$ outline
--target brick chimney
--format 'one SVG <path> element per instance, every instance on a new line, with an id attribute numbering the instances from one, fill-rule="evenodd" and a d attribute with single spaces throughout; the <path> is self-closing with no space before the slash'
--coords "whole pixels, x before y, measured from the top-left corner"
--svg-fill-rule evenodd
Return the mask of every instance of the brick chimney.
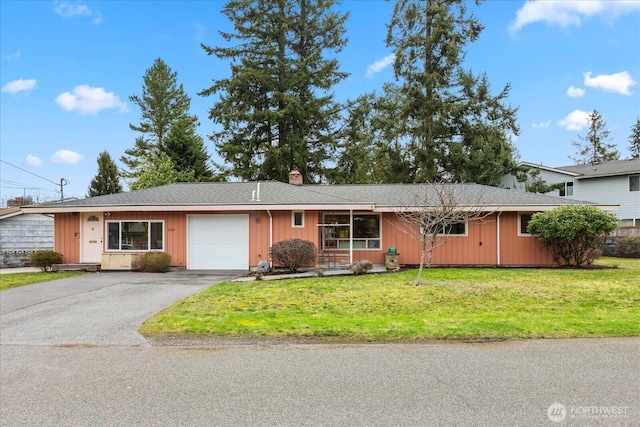
<path id="1" fill-rule="evenodd" d="M 24 205 L 24 201 L 22 197 L 14 197 L 16 198 L 7 201 L 7 207 L 19 207 Z"/>
<path id="2" fill-rule="evenodd" d="M 301 186 L 303 183 L 303 178 L 301 174 L 297 169 L 293 169 L 289 174 L 289 184 Z"/>

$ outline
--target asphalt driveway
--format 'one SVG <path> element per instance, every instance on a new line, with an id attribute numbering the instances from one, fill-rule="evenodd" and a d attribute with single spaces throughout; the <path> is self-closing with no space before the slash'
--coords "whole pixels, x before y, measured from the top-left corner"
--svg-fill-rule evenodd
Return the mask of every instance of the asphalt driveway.
<path id="1" fill-rule="evenodd" d="M 244 273 L 229 271 L 177 271 L 166 273 L 106 272 L 90 274 L 4 290 L 0 297 L 0 343 L 4 345 L 31 345 L 40 346 L 63 345 L 124 345 L 145 346 L 150 345 L 137 331 L 142 322 L 152 315 L 176 301 L 201 291 L 216 283 L 234 278 Z"/>

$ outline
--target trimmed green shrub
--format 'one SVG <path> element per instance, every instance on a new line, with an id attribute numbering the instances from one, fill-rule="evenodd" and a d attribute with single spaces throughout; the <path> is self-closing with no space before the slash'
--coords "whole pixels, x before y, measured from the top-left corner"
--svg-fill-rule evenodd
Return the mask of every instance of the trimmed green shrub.
<path id="1" fill-rule="evenodd" d="M 53 264 L 58 264 L 62 262 L 63 258 L 63 254 L 50 250 L 40 250 L 29 254 L 29 261 L 31 266 L 40 268 L 43 272 L 46 271 L 50 271 Z"/>
<path id="2" fill-rule="evenodd" d="M 535 213 L 528 225 L 528 233 L 538 236 L 543 245 L 551 254 L 555 263 L 573 266 L 581 266 L 592 261 L 597 249 L 604 243 L 604 237 L 618 228 L 618 220 L 615 215 L 605 212 L 594 206 L 586 205 L 567 205 L 549 211 Z"/>
<path id="3" fill-rule="evenodd" d="M 359 260 L 348 266 L 348 269 L 352 271 L 355 275 L 359 275 L 364 274 L 371 270 L 373 268 L 373 264 L 370 261 L 366 260 Z"/>
<path id="4" fill-rule="evenodd" d="M 171 257 L 168 253 L 162 252 L 147 252 L 140 257 L 140 263 L 139 267 L 141 271 L 148 272 L 168 272 L 170 269 Z"/>
<path id="5" fill-rule="evenodd" d="M 640 258 L 640 237 L 632 236 L 624 237 L 617 239 L 616 244 L 616 252 L 618 256 L 628 258 Z"/>
<path id="6" fill-rule="evenodd" d="M 298 239 L 288 239 L 276 243 L 271 247 L 270 254 L 273 262 L 288 269 L 293 272 L 297 272 L 300 267 L 312 264 L 316 259 L 317 250 L 315 244 L 309 241 Z"/>

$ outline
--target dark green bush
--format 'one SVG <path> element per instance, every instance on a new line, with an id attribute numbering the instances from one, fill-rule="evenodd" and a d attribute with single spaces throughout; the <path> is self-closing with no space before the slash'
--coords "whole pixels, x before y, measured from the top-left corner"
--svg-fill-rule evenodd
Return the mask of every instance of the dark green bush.
<path id="1" fill-rule="evenodd" d="M 40 268 L 43 271 L 50 271 L 53 264 L 58 264 L 62 262 L 63 258 L 63 254 L 50 250 L 40 250 L 29 254 L 29 261 L 31 266 Z"/>
<path id="2" fill-rule="evenodd" d="M 275 264 L 282 266 L 293 272 L 297 272 L 300 267 L 313 263 L 316 259 L 317 250 L 315 244 L 309 241 L 298 239 L 289 239 L 278 242 L 272 246 L 270 253 L 272 259 Z"/>
<path id="3" fill-rule="evenodd" d="M 171 257 L 168 253 L 162 252 L 147 252 L 141 256 L 140 261 L 139 270 L 146 272 L 168 272 L 170 269 Z"/>
<path id="4" fill-rule="evenodd" d="M 640 237 L 630 236 L 619 238 L 616 242 L 616 252 L 618 256 L 628 258 L 640 258 Z"/>
<path id="5" fill-rule="evenodd" d="M 604 242 L 604 236 L 614 231 L 618 225 L 618 219 L 612 214 L 605 212 L 594 206 L 586 205 L 566 205 L 549 211 L 534 213 L 528 225 L 528 232 L 536 236 L 541 240 L 543 245 L 551 254 L 555 263 L 573 266 L 579 266 L 589 263 L 593 260 L 594 250 L 600 247 Z"/>

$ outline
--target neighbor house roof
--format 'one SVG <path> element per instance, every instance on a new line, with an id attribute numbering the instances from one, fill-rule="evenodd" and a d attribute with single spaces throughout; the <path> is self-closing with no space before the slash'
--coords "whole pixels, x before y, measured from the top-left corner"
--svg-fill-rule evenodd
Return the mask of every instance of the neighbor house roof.
<path id="1" fill-rule="evenodd" d="M 392 211 L 400 207 L 416 206 L 416 196 L 427 190 L 426 200 L 434 200 L 435 193 L 433 185 L 413 184 L 342 185 L 293 185 L 272 181 L 265 182 L 180 183 L 129 192 L 94 197 L 41 206 L 27 207 L 23 210 L 37 213 L 112 211 L 204 211 L 219 210 L 223 211 L 278 210 L 353 210 Z M 484 206 L 492 210 L 544 210 L 568 204 L 593 204 L 588 202 L 583 202 L 531 193 L 522 193 L 499 188 L 473 184 L 449 184 L 461 201 L 460 205 L 472 207 Z"/>
<path id="2" fill-rule="evenodd" d="M 584 179 L 602 177 L 627 175 L 640 173 L 640 158 L 627 159 L 603 162 L 592 164 L 573 165 L 557 167 L 551 167 L 543 165 L 538 165 L 527 162 L 522 162 L 522 164 L 532 168 L 540 169 L 567 175 L 576 179 Z"/>
<path id="3" fill-rule="evenodd" d="M 640 173 L 640 158 L 633 158 L 635 159 L 630 159 L 611 161 L 592 164 L 566 166 L 557 168 L 565 171 L 574 173 L 579 175 L 578 179 L 611 176 L 625 175 L 637 173 Z"/>

